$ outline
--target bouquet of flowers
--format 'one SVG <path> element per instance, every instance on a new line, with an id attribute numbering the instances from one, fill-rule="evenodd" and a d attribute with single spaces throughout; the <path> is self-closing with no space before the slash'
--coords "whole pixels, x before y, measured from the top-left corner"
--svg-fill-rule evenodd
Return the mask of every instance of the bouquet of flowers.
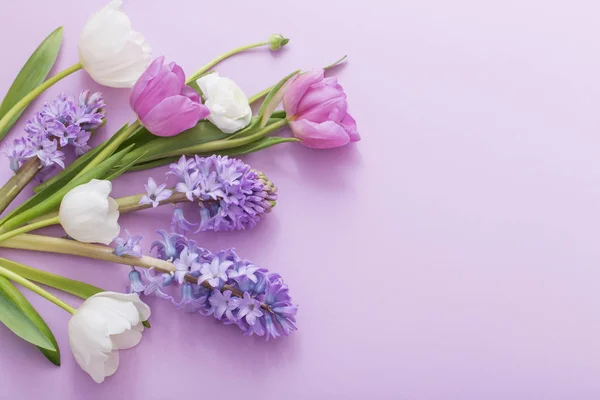
<path id="1" fill-rule="evenodd" d="M 72 314 L 68 329 L 70 348 L 78 364 L 98 383 L 117 371 L 120 351 L 139 344 L 145 328 L 149 328 L 150 308 L 139 298 L 156 295 L 188 313 L 212 316 L 225 324 L 236 325 L 243 333 L 272 339 L 295 332 L 298 307 L 291 300 L 288 287 L 280 275 L 241 257 L 231 248 L 216 252 L 200 247 L 192 237 L 199 232 L 251 229 L 275 209 L 279 191 L 263 171 L 256 170 L 236 157 L 288 142 L 319 149 L 338 147 L 360 139 L 355 122 L 348 112 L 346 94 L 335 77 L 325 77 L 325 72 L 345 59 L 324 68 L 307 71 L 295 71 L 249 99 L 235 82 L 214 70 L 221 61 L 237 53 L 263 46 L 278 52 L 289 40 L 281 35 L 272 35 L 265 41 L 237 48 L 209 62 L 187 78 L 179 65 L 162 57 L 152 58 L 151 47 L 140 33 L 133 30 L 119 0 L 114 0 L 88 20 L 79 39 L 79 62 L 46 80 L 58 54 L 63 30 L 59 28 L 43 41 L 24 66 L 0 106 L 0 139 L 4 137 L 30 103 L 48 87 L 82 68 L 98 83 L 109 87 L 130 88 L 130 105 L 139 119 L 124 126 L 103 143 L 93 148 L 88 143 L 92 134 L 104 126 L 106 106 L 102 94 L 84 90 L 76 96 L 63 94 L 30 116 L 23 135 L 2 147 L 14 176 L 0 188 L 0 213 L 36 178 L 33 196 L 0 218 L 0 247 L 63 254 L 98 259 L 129 266 L 127 293 L 108 292 L 92 285 L 0 258 L 0 320 L 19 337 L 38 347 L 51 362 L 60 366 L 59 345 L 41 316 L 16 288 L 15 283 L 34 292 Z M 142 251 L 142 237 L 122 231 L 118 222 L 120 214 L 167 205 L 173 209 L 171 227 L 156 227 L 157 235 L 145 256 Z M 137 194 L 115 199 L 111 197 L 112 181 L 128 171 L 149 170 L 160 165 L 171 165 L 163 178 L 149 176 Z M 46 285 L 85 299 L 77 309 L 43 289 Z M 61 225 L 67 236 L 59 238 L 28 233 L 49 225 Z M 67 166 L 67 151 L 77 158 Z"/>

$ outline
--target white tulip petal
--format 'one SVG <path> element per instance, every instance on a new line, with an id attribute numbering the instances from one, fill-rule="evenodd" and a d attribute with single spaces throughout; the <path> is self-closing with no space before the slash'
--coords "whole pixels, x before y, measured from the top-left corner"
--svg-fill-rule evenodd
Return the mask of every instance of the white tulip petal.
<path id="1" fill-rule="evenodd" d="M 115 374 L 118 368 L 119 364 L 119 352 L 117 351 L 112 351 L 109 355 L 107 360 L 105 361 L 104 366 L 104 376 L 107 377 L 111 376 Z"/>
<path id="2" fill-rule="evenodd" d="M 122 350 L 131 348 L 137 345 L 141 341 L 142 337 L 143 325 L 136 325 L 129 330 L 117 335 L 111 335 L 112 344 L 114 349 Z M 139 329 L 141 326 L 142 330 Z"/>
<path id="3" fill-rule="evenodd" d="M 130 18 L 121 10 L 122 0 L 113 0 L 112 2 L 92 16 L 87 22 L 81 34 L 78 46 L 80 62 L 91 77 L 100 84 L 112 87 L 132 87 L 151 62 L 151 49 L 141 33 L 132 30 Z"/>
<path id="4" fill-rule="evenodd" d="M 69 321 L 69 344 L 75 359 L 82 369 L 90 375 L 95 382 L 102 383 L 106 377 L 112 375 L 117 371 L 119 363 L 119 350 L 133 347 L 140 342 L 144 330 L 141 321 L 147 319 L 150 313 L 149 307 L 142 302 L 137 294 L 130 295 L 110 292 L 102 292 L 87 299 Z"/>
<path id="5" fill-rule="evenodd" d="M 62 200 L 59 212 L 59 221 L 68 235 L 79 241 L 90 243 L 98 242 L 108 245 L 120 233 L 118 205 L 116 201 L 108 196 L 113 188 L 109 181 L 93 180 L 88 183 L 78 186 L 67 193 Z"/>
<path id="6" fill-rule="evenodd" d="M 105 291 L 107 292 L 101 292 L 91 297 L 106 297 L 129 302 L 133 303 L 136 307 L 140 315 L 140 319 L 143 321 L 148 320 L 151 314 L 151 311 L 149 306 L 143 302 L 142 302 L 137 293 L 127 294 L 121 293 L 111 292 Z"/>

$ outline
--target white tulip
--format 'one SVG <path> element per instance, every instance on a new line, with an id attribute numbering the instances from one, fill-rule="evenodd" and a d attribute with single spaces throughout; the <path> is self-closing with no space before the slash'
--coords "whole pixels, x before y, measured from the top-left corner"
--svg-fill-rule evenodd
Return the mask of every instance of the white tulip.
<path id="1" fill-rule="evenodd" d="M 59 213 L 59 221 L 66 233 L 73 238 L 81 242 L 110 244 L 114 238 L 120 234 L 120 227 L 118 223 L 119 214 L 117 201 L 108 196 L 113 188 L 110 181 L 94 179 L 88 183 L 76 187 L 65 195 L 61 203 Z"/>
<path id="2" fill-rule="evenodd" d="M 98 83 L 106 86 L 118 88 L 131 88 L 151 62 L 151 47 L 145 40 L 143 35 L 131 29 L 130 18 L 121 10 L 122 0 L 113 0 L 107 6 L 90 17 L 81 34 L 78 45 L 80 62 L 89 75 Z"/>
<path id="3" fill-rule="evenodd" d="M 119 350 L 131 348 L 135 346 L 140 342 L 144 328 L 142 322 L 147 320 L 151 313 L 150 308 L 140 300 L 138 294 L 125 294 L 110 292 L 102 292 L 88 298 L 74 314 L 68 324 L 68 331 L 69 345 L 76 361 L 82 369 L 86 372 L 98 383 L 102 383 L 106 377 L 113 375 L 117 370 L 119 363 Z"/>
<path id="4" fill-rule="evenodd" d="M 249 125 L 252 117 L 252 112 L 247 97 L 238 85 L 230 79 L 221 77 L 215 72 L 206 75 L 198 79 L 197 83 L 202 92 L 203 97 L 205 104 L 211 112 L 207 119 L 225 133 L 233 133 L 240 130 Z"/>

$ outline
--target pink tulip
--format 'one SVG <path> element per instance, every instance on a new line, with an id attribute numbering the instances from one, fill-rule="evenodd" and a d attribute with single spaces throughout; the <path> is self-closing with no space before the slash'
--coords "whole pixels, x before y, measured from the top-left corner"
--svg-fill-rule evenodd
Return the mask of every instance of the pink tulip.
<path id="1" fill-rule="evenodd" d="M 293 78 L 287 85 L 286 91 L 283 97 L 283 105 L 290 121 L 290 126 L 294 136 L 302 140 L 303 144 L 308 147 L 320 149 L 339 147 L 351 142 L 360 141 L 360 136 L 357 131 L 356 122 L 347 112 L 347 102 L 345 92 L 334 77 L 325 78 L 323 68 L 304 73 Z"/>
<path id="2" fill-rule="evenodd" d="M 197 92 L 185 83 L 185 75 L 181 67 L 174 63 L 164 64 L 164 57 L 157 57 L 136 82 L 132 90 L 130 98 L 130 104 L 144 127 L 156 136 L 174 136 L 195 126 L 199 120 L 207 117 L 210 113 L 207 107 L 203 105 Z"/>

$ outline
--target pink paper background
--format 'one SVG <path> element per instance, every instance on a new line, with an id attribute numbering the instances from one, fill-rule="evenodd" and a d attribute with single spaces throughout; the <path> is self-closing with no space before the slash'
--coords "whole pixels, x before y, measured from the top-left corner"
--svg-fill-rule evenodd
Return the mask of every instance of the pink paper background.
<path id="1" fill-rule="evenodd" d="M 346 0 L 258 1 L 124 0 L 135 28 L 144 33 L 158 55 L 164 54 L 191 72 L 223 51 L 281 32 L 292 38 L 289 48 L 274 56 L 264 49 L 231 59 L 218 68 L 221 73 L 236 80 L 248 94 L 258 92 L 294 69 L 323 66 L 348 53 L 350 62 L 336 72 L 347 91 L 363 142 L 327 152 L 286 144 L 244 159 L 266 173 L 280 187 L 281 199 L 274 212 L 252 232 L 205 234 L 196 238 L 212 251 L 234 245 L 241 255 L 284 275 L 299 306 L 298 332 L 287 338 L 266 343 L 204 317 L 186 315 L 159 299 L 150 299 L 153 326 L 137 348 L 122 353 L 119 372 L 99 387 L 78 368 L 69 352 L 66 334 L 68 315 L 38 298 L 30 296 L 55 333 L 63 351 L 63 366 L 56 369 L 37 351 L 0 326 L 0 399 L 134 399 L 157 400 L 181 398 L 274 399 L 400 399 L 413 400 L 600 399 L 600 227 L 600 112 L 600 32 L 597 1 L 497 0 L 350 1 Z M 106 2 L 99 0 L 25 0 L 2 4 L 0 93 L 4 93 L 31 51 L 56 25 L 65 24 L 65 39 L 57 68 L 62 69 L 77 61 L 76 40 L 87 17 Z M 1 250 L 0 255 L 114 290 L 124 290 L 127 267 L 60 256 Z M 154 229 L 169 227 L 168 208 L 124 216 L 121 226 L 145 235 L 147 249 Z M 109 121 L 100 136 L 106 136 L 134 117 L 127 105 L 128 91 L 103 89 L 108 102 Z M 63 90 L 73 94 L 84 88 L 100 89 L 82 71 L 58 84 L 34 104 L 29 113 Z M 123 176 L 114 184 L 118 195 L 140 192 L 147 172 Z M 8 165 L 2 161 L 1 180 L 9 177 Z M 13 130 L 12 138 L 22 133 L 23 122 Z"/>

